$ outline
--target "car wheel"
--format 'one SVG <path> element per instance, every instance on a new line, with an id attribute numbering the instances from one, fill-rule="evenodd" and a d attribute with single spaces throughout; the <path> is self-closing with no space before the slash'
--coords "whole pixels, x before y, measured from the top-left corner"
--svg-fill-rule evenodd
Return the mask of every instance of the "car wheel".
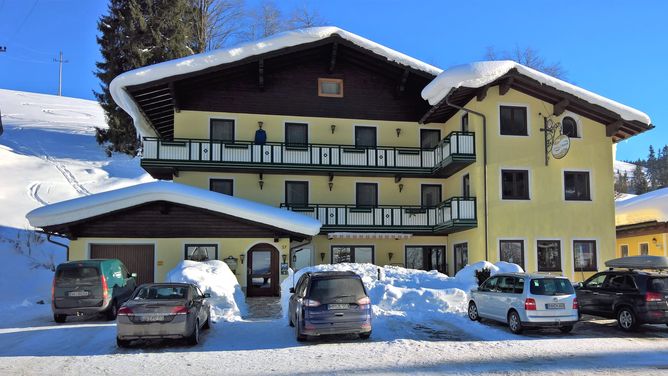
<path id="1" fill-rule="evenodd" d="M 295 322 L 295 332 L 296 340 L 299 342 L 304 342 L 307 340 L 307 336 L 302 334 L 301 332 L 299 319 L 296 319 Z"/>
<path id="2" fill-rule="evenodd" d="M 617 318 L 618 323 L 619 327 L 626 331 L 634 331 L 638 325 L 637 318 L 635 314 L 632 309 L 627 307 L 623 307 L 618 311 Z"/>
<path id="3" fill-rule="evenodd" d="M 193 332 L 187 339 L 188 344 L 193 345 L 193 346 L 198 344 L 199 342 L 199 336 L 200 332 L 199 327 L 199 320 L 196 320 Z"/>
<path id="4" fill-rule="evenodd" d="M 480 318 L 476 304 L 472 301 L 469 303 L 468 312 L 468 316 L 471 321 L 480 321 Z"/>
<path id="5" fill-rule="evenodd" d="M 371 332 L 367 332 L 369 333 L 363 333 L 359 334 L 360 339 L 365 340 L 369 339 L 371 335 Z"/>
<path id="6" fill-rule="evenodd" d="M 211 317 L 209 313 L 207 316 L 207 318 L 203 326 L 202 325 L 202 329 L 207 330 L 211 328 Z"/>
<path id="7" fill-rule="evenodd" d="M 66 321 L 67 315 L 61 314 L 54 314 L 53 317 L 55 322 L 58 323 L 65 323 Z"/>
<path id="8" fill-rule="evenodd" d="M 572 331 L 573 327 L 574 326 L 571 325 L 567 326 L 563 326 L 558 329 L 563 333 L 570 333 Z"/>
<path id="9" fill-rule="evenodd" d="M 122 348 L 128 348 L 130 345 L 130 341 L 128 340 L 123 340 L 118 338 L 116 339 L 117 347 Z"/>
<path id="10" fill-rule="evenodd" d="M 113 299 L 110 306 L 105 313 L 105 316 L 107 320 L 111 321 L 116 319 L 118 308 L 117 302 Z"/>
<path id="11" fill-rule="evenodd" d="M 508 315 L 508 325 L 512 333 L 517 334 L 521 334 L 523 330 L 523 327 L 519 315 L 516 311 L 512 310 Z"/>

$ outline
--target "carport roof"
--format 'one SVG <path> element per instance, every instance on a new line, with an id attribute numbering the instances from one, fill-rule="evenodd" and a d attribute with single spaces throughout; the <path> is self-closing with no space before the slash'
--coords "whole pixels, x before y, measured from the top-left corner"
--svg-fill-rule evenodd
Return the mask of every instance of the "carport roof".
<path id="1" fill-rule="evenodd" d="M 322 223 L 310 217 L 283 209 L 178 183 L 157 181 L 95 194 L 44 206 L 28 213 L 26 217 L 32 226 L 42 228 L 80 221 L 148 203 L 163 201 L 199 208 L 237 218 L 270 226 L 294 233 L 310 236 L 318 235 Z"/>

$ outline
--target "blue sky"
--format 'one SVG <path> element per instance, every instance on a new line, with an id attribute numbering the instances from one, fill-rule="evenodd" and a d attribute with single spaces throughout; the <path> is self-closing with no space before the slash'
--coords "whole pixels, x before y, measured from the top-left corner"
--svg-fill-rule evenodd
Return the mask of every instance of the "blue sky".
<path id="1" fill-rule="evenodd" d="M 517 45 L 535 47 L 549 61 L 559 61 L 566 70 L 568 80 L 587 89 L 644 111 L 651 116 L 656 129 L 621 143 L 618 147 L 618 159 L 634 159 L 646 156 L 649 145 L 662 146 L 668 143 L 668 109 L 665 92 L 668 82 L 668 2 L 664 1 L 466 1 L 337 1 L 306 1 L 331 24 L 338 26 L 442 68 L 482 59 L 488 45 L 500 50 L 509 50 Z M 99 84 L 93 73 L 99 53 L 96 41 L 96 21 L 106 10 L 107 2 L 103 0 L 0 0 L 0 46 L 6 46 L 8 51 L 0 54 L 0 88 L 56 94 L 58 84 L 58 64 L 52 61 L 61 49 L 68 62 L 64 66 L 63 95 L 91 99 Z M 303 4 L 304 0 L 276 1 L 286 11 Z M 257 0 L 247 0 L 252 6 Z"/>

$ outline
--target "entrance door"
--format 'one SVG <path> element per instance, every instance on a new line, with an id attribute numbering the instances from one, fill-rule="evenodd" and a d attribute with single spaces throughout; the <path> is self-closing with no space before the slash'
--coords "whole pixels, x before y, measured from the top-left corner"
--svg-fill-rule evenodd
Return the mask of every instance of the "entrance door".
<path id="1" fill-rule="evenodd" d="M 278 280 L 278 252 L 275 248 L 268 244 L 259 244 L 249 250 L 247 258 L 248 259 L 247 268 L 247 297 L 260 296 L 278 296 L 278 289 L 279 285 Z"/>

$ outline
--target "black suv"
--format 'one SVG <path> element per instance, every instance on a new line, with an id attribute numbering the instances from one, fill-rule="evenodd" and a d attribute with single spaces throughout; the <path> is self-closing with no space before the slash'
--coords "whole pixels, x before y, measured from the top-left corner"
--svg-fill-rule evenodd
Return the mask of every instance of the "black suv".
<path id="1" fill-rule="evenodd" d="M 664 274 L 631 270 L 610 270 L 598 273 L 576 286 L 576 291 L 580 313 L 617 319 L 619 327 L 627 331 L 635 330 L 641 324 L 668 324 L 668 274 Z"/>

